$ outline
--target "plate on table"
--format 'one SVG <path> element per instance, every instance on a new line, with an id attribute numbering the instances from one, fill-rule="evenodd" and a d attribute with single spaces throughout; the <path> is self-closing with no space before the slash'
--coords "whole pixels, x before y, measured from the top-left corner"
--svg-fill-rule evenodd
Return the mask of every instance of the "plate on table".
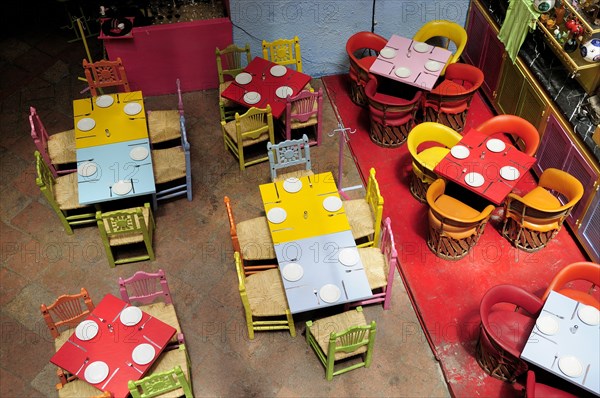
<path id="1" fill-rule="evenodd" d="M 277 97 L 284 99 L 289 96 L 293 95 L 293 90 L 291 87 L 287 86 L 282 86 L 276 89 L 276 93 Z"/>
<path id="2" fill-rule="evenodd" d="M 520 172 L 515 167 L 511 166 L 503 166 L 500 170 L 500 176 L 506 180 L 512 181 L 517 179 L 520 175 Z"/>
<path id="3" fill-rule="evenodd" d="M 243 99 L 246 103 L 251 104 L 255 104 L 259 102 L 261 98 L 261 95 L 257 92 L 251 91 L 253 92 L 248 92 L 244 94 Z"/>
<path id="4" fill-rule="evenodd" d="M 491 151 L 492 152 L 499 152 L 503 151 L 506 147 L 506 145 L 502 140 L 494 138 L 487 140 L 486 145 L 487 149 Z"/>
<path id="5" fill-rule="evenodd" d="M 126 308 L 121 312 L 120 317 L 120 321 L 126 326 L 133 326 L 140 322 L 142 318 L 142 312 L 139 308 L 134 306 L 131 306 Z"/>
<path id="6" fill-rule="evenodd" d="M 286 220 L 287 215 L 286 211 L 282 208 L 278 207 L 277 207 L 270 209 L 267 213 L 267 219 L 271 222 L 275 224 L 277 224 L 281 223 Z"/>
<path id="7" fill-rule="evenodd" d="M 90 118 L 83 118 L 77 122 L 77 128 L 82 131 L 87 131 L 92 130 L 95 126 L 96 124 L 94 119 Z"/>
<path id="8" fill-rule="evenodd" d="M 585 305 L 580 305 L 577 313 L 579 318 L 586 324 L 594 326 L 600 324 L 600 311 L 593 306 Z"/>
<path id="9" fill-rule="evenodd" d="M 341 209 L 343 204 L 340 198 L 336 196 L 327 196 L 323 201 L 323 206 L 327 211 L 331 212 L 335 212 Z"/>
<path id="10" fill-rule="evenodd" d="M 434 61 L 427 61 L 424 66 L 426 70 L 433 72 L 439 71 L 442 67 L 442 65 L 440 62 Z"/>
<path id="11" fill-rule="evenodd" d="M 132 353 L 132 358 L 135 363 L 141 365 L 145 365 L 151 362 L 154 357 L 156 353 L 155 348 L 151 345 L 146 343 L 142 343 L 135 347 Z"/>
<path id="12" fill-rule="evenodd" d="M 78 174 L 84 177 L 89 177 L 93 175 L 97 172 L 97 164 L 93 162 L 87 161 L 80 163 L 77 168 L 78 172 Z"/>
<path id="13" fill-rule="evenodd" d="M 284 180 L 283 185 L 284 190 L 289 193 L 295 193 L 301 190 L 302 186 L 302 181 L 295 177 L 291 177 Z"/>
<path id="14" fill-rule="evenodd" d="M 85 320 L 78 324 L 75 330 L 75 334 L 77 338 L 83 341 L 91 340 L 97 335 L 99 328 L 98 324 L 91 320 Z"/>
<path id="15" fill-rule="evenodd" d="M 483 185 L 485 181 L 484 177 L 480 174 L 475 172 L 471 172 L 465 175 L 464 181 L 470 186 L 475 187 L 479 187 Z"/>
<path id="16" fill-rule="evenodd" d="M 139 161 L 146 159 L 149 154 L 149 150 L 146 147 L 142 146 L 137 146 L 133 148 L 132 148 L 130 152 L 130 158 L 134 160 Z"/>
<path id="17" fill-rule="evenodd" d="M 250 83 L 252 80 L 252 75 L 248 73 L 244 72 L 240 73 L 235 77 L 236 84 L 237 83 L 243 85 Z"/>
<path id="18" fill-rule="evenodd" d="M 270 74 L 276 77 L 284 76 L 287 72 L 287 68 L 285 66 L 281 65 L 276 65 L 270 68 Z"/>
<path id="19" fill-rule="evenodd" d="M 339 287 L 333 284 L 327 284 L 322 286 L 319 292 L 319 295 L 322 300 L 327 303 L 333 303 L 338 301 L 341 295 L 341 291 L 340 291 Z"/>
<path id="20" fill-rule="evenodd" d="M 381 50 L 379 54 L 382 57 L 388 59 L 394 58 L 396 56 L 396 52 L 394 49 L 386 47 Z"/>
<path id="21" fill-rule="evenodd" d="M 461 145 L 456 145 L 451 148 L 450 152 L 451 152 L 452 156 L 458 159 L 464 159 L 468 157 L 470 153 L 469 149 L 465 146 Z"/>
<path id="22" fill-rule="evenodd" d="M 577 377 L 581 375 L 583 368 L 579 360 L 575 356 L 571 355 L 566 355 L 559 358 L 558 362 L 558 366 L 561 371 L 566 375 L 570 377 Z"/>
<path id="23" fill-rule="evenodd" d="M 282 274 L 283 278 L 287 280 L 292 282 L 297 281 L 302 278 L 303 274 L 303 268 L 300 264 L 293 262 L 284 266 L 282 270 Z"/>
<path id="24" fill-rule="evenodd" d="M 136 102 L 129 102 L 131 103 L 127 103 L 124 107 L 124 112 L 128 115 L 133 116 L 139 114 L 142 109 L 142 105 Z"/>
<path id="25" fill-rule="evenodd" d="M 114 102 L 114 98 L 110 95 L 100 95 L 96 100 L 96 104 L 98 107 L 105 108 L 111 106 Z"/>
<path id="26" fill-rule="evenodd" d="M 409 77 L 411 75 L 411 71 L 409 68 L 405 67 L 400 67 L 395 70 L 396 77 L 397 76 L 403 78 Z"/>
<path id="27" fill-rule="evenodd" d="M 112 187 L 112 192 L 113 192 L 118 195 L 124 195 L 130 192 L 132 188 L 132 185 L 131 180 L 118 180 Z"/>
<path id="28" fill-rule="evenodd" d="M 416 52 L 423 53 L 424 53 L 430 50 L 431 48 L 431 46 L 426 43 L 420 42 L 416 42 L 415 44 L 414 42 L 413 48 Z"/>
<path id="29" fill-rule="evenodd" d="M 357 264 L 359 259 L 359 255 L 357 249 L 353 248 L 345 248 L 341 250 L 340 250 L 338 258 L 339 258 L 340 263 L 341 263 L 346 266 L 353 266 Z"/>
<path id="30" fill-rule="evenodd" d="M 95 361 L 88 365 L 85 370 L 84 375 L 85 380 L 91 384 L 96 384 L 101 382 L 107 378 L 109 371 L 109 367 L 105 362 L 101 361 Z"/>
<path id="31" fill-rule="evenodd" d="M 557 318 L 550 316 L 540 316 L 536 321 L 536 327 L 544 334 L 548 335 L 552 335 L 556 334 L 559 330 L 559 324 Z"/>

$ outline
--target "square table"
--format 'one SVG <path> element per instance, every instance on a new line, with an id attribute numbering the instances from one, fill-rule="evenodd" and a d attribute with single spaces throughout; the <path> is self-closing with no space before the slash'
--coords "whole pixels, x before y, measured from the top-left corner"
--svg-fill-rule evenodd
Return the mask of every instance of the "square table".
<path id="1" fill-rule="evenodd" d="M 585 305 L 552 290 L 546 301 L 527 342 L 521 354 L 521 358 L 540 367 L 553 374 L 597 395 L 600 394 L 600 325 L 589 325 L 581 319 Z M 567 357 L 575 357 L 581 366 L 580 372 L 574 372 L 566 365 L 570 365 Z"/>
<path id="2" fill-rule="evenodd" d="M 296 313 L 361 300 L 373 296 L 362 263 L 332 174 L 328 172 L 320 174 L 261 185 L 260 190 L 265 209 L 288 303 L 291 312 Z M 275 219 L 272 215 L 281 214 L 282 209 L 285 213 L 284 219 Z"/>
<path id="3" fill-rule="evenodd" d="M 260 57 L 256 57 L 244 68 L 244 72 L 250 74 L 251 80 L 245 84 L 240 84 L 236 79 L 231 83 L 228 88 L 224 90 L 221 96 L 248 108 L 253 107 L 262 108 L 266 108 L 267 104 L 271 106 L 273 117 L 278 118 L 282 115 L 285 110 L 286 104 L 286 99 L 277 95 L 277 89 L 283 86 L 291 88 L 293 96 L 297 95 L 311 80 L 310 76 L 292 69 L 282 66 Z M 260 101 L 253 103 L 249 103 L 244 100 L 244 95 L 248 92 L 257 92 L 260 96 Z M 280 73 L 272 74 L 279 70 L 286 73 L 280 76 Z M 275 70 L 271 69 L 276 66 Z"/>
<path id="4" fill-rule="evenodd" d="M 128 381 L 141 379 L 147 371 L 158 358 L 176 331 L 176 329 L 142 311 L 142 318 L 134 325 L 128 326 L 121 322 L 121 315 L 126 308 L 133 306 L 108 293 L 100 302 L 88 317 L 78 327 L 80 332 L 88 340 L 77 338 L 77 330 L 55 354 L 49 361 L 77 376 L 100 390 L 112 392 L 115 398 L 129 396 Z M 108 373 L 102 380 L 94 383 L 86 379 L 86 369 L 90 369 L 89 376 L 94 377 L 102 373 L 93 373 L 92 370 L 101 368 L 99 361 L 104 362 L 108 367 Z M 144 364 L 137 363 L 133 358 L 139 359 L 139 354 L 143 348 L 150 356 L 154 350 L 152 358 L 148 356 L 142 356 Z M 97 334 L 93 334 L 97 326 Z"/>
<path id="5" fill-rule="evenodd" d="M 433 88 L 452 53 L 447 49 L 419 42 L 403 37 L 396 35 L 392 35 L 385 47 L 380 52 L 370 68 L 371 73 L 382 76 L 429 91 Z"/>
<path id="6" fill-rule="evenodd" d="M 536 159 L 521 151 L 506 141 L 499 143 L 498 139 L 486 135 L 472 128 L 467 132 L 456 146 L 438 164 L 433 171 L 437 174 L 483 197 L 496 205 L 500 205 L 517 184 L 535 163 Z"/>

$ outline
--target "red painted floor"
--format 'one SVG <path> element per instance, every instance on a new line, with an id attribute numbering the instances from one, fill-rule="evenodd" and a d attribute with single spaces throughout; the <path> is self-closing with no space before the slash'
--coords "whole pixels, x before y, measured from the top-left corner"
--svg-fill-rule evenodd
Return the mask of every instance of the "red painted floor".
<path id="1" fill-rule="evenodd" d="M 364 181 L 370 168 L 374 166 L 384 200 L 384 216 L 391 217 L 401 268 L 401 274 L 434 353 L 440 362 L 451 392 L 456 397 L 501 397 L 522 396 L 520 384 L 511 385 L 490 377 L 480 368 L 475 359 L 475 347 L 479 332 L 479 302 L 483 294 L 492 286 L 504 283 L 514 284 L 541 296 L 554 273 L 572 262 L 586 260 L 584 255 L 567 229 L 563 228 L 547 248 L 532 254 L 515 249 L 500 234 L 502 208 L 497 209 L 478 243 L 467 257 L 453 263 L 440 259 L 429 250 L 425 241 L 427 226 L 427 206 L 414 199 L 410 193 L 408 184 L 411 167 L 410 155 L 405 145 L 394 149 L 383 148 L 371 143 L 368 133 L 369 124 L 368 111 L 353 104 L 350 99 L 347 74 L 322 78 L 332 102 L 346 128 L 356 129 L 356 133 L 350 135 L 349 145 Z M 492 112 L 480 96 L 476 96 L 471 107 L 466 129 L 477 125 L 492 116 Z M 520 181 L 517 190 L 526 192 L 534 186 L 535 178 L 530 174 Z M 407 327 L 406 333 L 411 334 L 411 328 Z"/>

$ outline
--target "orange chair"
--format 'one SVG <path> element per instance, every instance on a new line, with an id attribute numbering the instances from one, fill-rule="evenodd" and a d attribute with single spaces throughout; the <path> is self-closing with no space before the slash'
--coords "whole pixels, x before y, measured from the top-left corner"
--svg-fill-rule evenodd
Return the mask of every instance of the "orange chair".
<path id="1" fill-rule="evenodd" d="M 347 40 L 346 49 L 350 64 L 349 74 L 351 82 L 351 98 L 354 103 L 360 106 L 367 106 L 367 99 L 365 95 L 364 88 L 369 80 L 369 70 L 376 58 L 378 53 L 384 48 L 387 43 L 387 39 L 372 32 L 358 32 L 353 35 Z M 369 55 L 364 56 L 365 52 Z"/>
<path id="2" fill-rule="evenodd" d="M 511 134 L 513 139 L 517 141 L 522 140 L 524 147 L 523 152 L 533 157 L 537 151 L 540 141 L 540 137 L 536 128 L 528 121 L 518 116 L 512 115 L 498 115 L 484 122 L 475 129 L 489 136 L 492 136 L 496 134 L 506 133 Z"/>
<path id="3" fill-rule="evenodd" d="M 545 301 L 552 290 L 587 305 L 592 306 L 600 310 L 600 303 L 597 298 L 593 296 L 594 291 L 600 286 L 600 264 L 591 262 L 577 262 L 568 265 L 562 269 L 554 276 L 542 298 Z M 578 282 L 586 285 L 591 284 L 588 289 L 587 292 L 581 289 L 575 289 L 571 286 Z"/>
<path id="4" fill-rule="evenodd" d="M 101 89 L 107 87 L 112 87 L 121 86 L 124 92 L 131 92 L 130 88 L 123 64 L 120 58 L 117 58 L 116 61 L 104 60 L 97 61 L 93 63 L 89 63 L 85 58 L 83 61 L 84 72 L 91 92 L 93 96 L 97 96 L 97 89 Z"/>
<path id="5" fill-rule="evenodd" d="M 424 93 L 422 108 L 424 121 L 435 122 L 441 123 L 459 132 L 463 130 L 472 99 L 476 92 L 483 82 L 484 78 L 483 72 L 478 68 L 471 65 L 459 63 L 449 64 L 446 70 L 445 78 L 439 85 L 429 92 Z"/>
<path id="6" fill-rule="evenodd" d="M 576 398 L 577 396 L 550 386 L 540 383 L 536 382 L 536 374 L 532 371 L 530 369 L 527 373 L 526 386 L 526 398 Z"/>

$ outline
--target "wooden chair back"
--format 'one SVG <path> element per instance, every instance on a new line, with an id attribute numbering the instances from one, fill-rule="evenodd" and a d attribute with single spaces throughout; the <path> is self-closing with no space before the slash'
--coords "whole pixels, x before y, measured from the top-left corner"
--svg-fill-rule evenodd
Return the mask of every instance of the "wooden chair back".
<path id="1" fill-rule="evenodd" d="M 268 43 L 265 39 L 262 42 L 262 48 L 263 58 L 264 58 L 280 65 L 295 65 L 295 67 L 298 72 L 302 72 L 302 61 L 299 40 L 298 36 L 295 36 L 291 39 L 285 39 L 281 38 Z"/>
<path id="2" fill-rule="evenodd" d="M 62 295 L 52 304 L 48 306 L 41 304 L 40 309 L 46 324 L 50 331 L 52 337 L 56 339 L 60 336 L 62 328 L 74 328 L 88 316 L 95 307 L 86 289 L 82 287 L 80 293 L 72 295 Z"/>
<path id="3" fill-rule="evenodd" d="M 151 273 L 143 271 L 138 271 L 132 276 L 128 278 L 119 277 L 118 281 L 121 298 L 128 303 L 139 302 L 145 305 L 150 304 L 156 301 L 161 300 L 168 304 L 172 304 L 172 300 L 170 291 L 164 270 L 160 269 L 155 273 Z"/>
<path id="4" fill-rule="evenodd" d="M 272 144 L 270 141 L 267 145 L 267 150 L 269 159 L 272 181 L 275 181 L 280 170 L 292 167 L 303 166 L 305 170 L 311 170 L 312 166 L 310 154 L 310 147 L 307 136 L 305 133 L 301 139 L 283 141 L 277 144 Z"/>
<path id="5" fill-rule="evenodd" d="M 222 84 L 229 80 L 233 80 L 237 75 L 243 71 L 244 67 L 248 65 L 251 61 L 250 45 L 246 43 L 245 47 L 239 47 L 234 44 L 232 44 L 221 50 L 217 47 L 215 51 L 219 83 Z"/>
<path id="6" fill-rule="evenodd" d="M 115 61 L 105 60 L 101 60 L 91 63 L 84 59 L 83 64 L 85 76 L 93 96 L 98 96 L 98 90 L 108 87 L 121 87 L 124 92 L 130 92 L 131 91 L 125 70 L 121 59 L 119 56 Z"/>

